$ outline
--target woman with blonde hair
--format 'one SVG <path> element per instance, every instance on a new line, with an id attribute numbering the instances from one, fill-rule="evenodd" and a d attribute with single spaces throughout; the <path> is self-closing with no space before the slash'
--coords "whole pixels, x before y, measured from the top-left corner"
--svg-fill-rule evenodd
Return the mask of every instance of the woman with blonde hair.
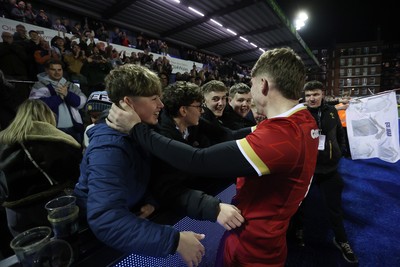
<path id="1" fill-rule="evenodd" d="M 57 129 L 54 115 L 50 108 L 43 102 L 37 99 L 28 99 L 19 106 L 16 116 L 9 126 L 0 133 L 0 170 L 2 178 L 0 192 L 0 202 L 6 210 L 9 229 L 14 236 L 32 227 L 44 225 L 48 225 L 47 213 L 43 205 L 51 199 L 62 194 L 66 188 L 72 188 L 79 176 L 79 166 L 82 155 L 80 145 L 69 135 Z"/>

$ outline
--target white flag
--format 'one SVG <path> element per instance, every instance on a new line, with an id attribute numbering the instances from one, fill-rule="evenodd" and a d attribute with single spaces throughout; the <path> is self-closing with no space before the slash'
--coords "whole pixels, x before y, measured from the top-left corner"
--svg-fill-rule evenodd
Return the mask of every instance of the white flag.
<path id="1" fill-rule="evenodd" d="M 377 95 L 355 99 L 351 100 L 348 108 L 346 111 L 346 118 L 347 130 L 352 159 L 359 159 L 378 158 L 384 161 L 395 163 L 400 159 L 399 136 L 399 117 L 397 108 L 397 104 L 395 92 L 390 92 Z"/>

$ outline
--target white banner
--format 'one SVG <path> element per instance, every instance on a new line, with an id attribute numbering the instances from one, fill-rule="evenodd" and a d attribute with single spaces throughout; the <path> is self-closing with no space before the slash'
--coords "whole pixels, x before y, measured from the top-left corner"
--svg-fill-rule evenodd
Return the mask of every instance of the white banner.
<path id="1" fill-rule="evenodd" d="M 395 92 L 387 93 L 361 98 L 351 100 L 348 108 L 346 112 L 347 131 L 349 140 L 352 159 L 359 159 L 378 158 L 384 161 L 394 163 L 400 159 L 399 136 L 399 117 L 397 108 L 397 104 Z"/>

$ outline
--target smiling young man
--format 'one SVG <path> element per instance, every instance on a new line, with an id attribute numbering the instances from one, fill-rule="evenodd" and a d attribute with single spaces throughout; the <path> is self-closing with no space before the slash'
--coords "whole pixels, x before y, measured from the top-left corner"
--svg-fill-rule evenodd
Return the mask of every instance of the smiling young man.
<path id="1" fill-rule="evenodd" d="M 203 113 L 202 117 L 213 123 L 218 122 L 220 117 L 222 116 L 227 103 L 228 93 L 228 89 L 223 82 L 215 80 L 211 80 L 202 86 L 201 88 L 204 97 L 206 108 Z"/>
<path id="2" fill-rule="evenodd" d="M 90 142 L 85 152 L 81 167 L 81 175 L 74 191 L 83 216 L 87 219 L 88 225 L 98 239 L 107 245 L 123 252 L 160 257 L 165 257 L 178 251 L 188 266 L 198 266 L 204 254 L 204 248 L 200 241 L 205 236 L 191 232 L 180 232 L 172 227 L 153 223 L 145 218 L 153 212 L 155 202 L 149 197 L 148 186 L 150 178 L 150 155 L 145 151 L 127 135 L 119 132 L 107 126 L 104 122 L 97 124 L 88 131 Z M 157 125 L 160 112 L 164 106 L 160 98 L 161 94 L 161 85 L 158 76 L 146 68 L 131 64 L 127 64 L 111 71 L 105 80 L 108 95 L 111 101 L 115 103 L 122 101 L 128 106 L 136 111 L 143 122 L 149 125 Z"/>
<path id="3" fill-rule="evenodd" d="M 80 143 L 82 143 L 84 130 L 83 121 L 79 111 L 83 108 L 86 102 L 87 98 L 78 86 L 68 81 L 63 77 L 64 71 L 64 63 L 60 60 L 53 59 L 46 62 L 45 67 L 46 72 L 38 74 L 38 81 L 32 87 L 29 98 L 34 99 L 39 99 L 46 103 L 57 116 L 57 128 L 71 135 Z"/>
<path id="4" fill-rule="evenodd" d="M 241 129 L 246 127 L 250 127 L 256 125 L 256 121 L 254 120 L 254 116 L 248 116 L 252 115 L 251 106 L 252 100 L 251 91 L 250 87 L 243 83 L 239 83 L 232 86 L 229 91 L 228 106 L 227 104 L 221 119 L 224 126 L 230 129 L 235 130 Z"/>
<path id="5" fill-rule="evenodd" d="M 284 267 L 287 253 L 286 234 L 290 218 L 294 214 L 307 193 L 315 167 L 318 143 L 318 130 L 314 119 L 304 105 L 298 103 L 303 87 L 306 75 L 305 67 L 300 57 L 291 48 L 279 48 L 265 51 L 258 60 L 252 70 L 252 86 L 251 91 L 258 113 L 268 118 L 259 123 L 253 132 L 239 140 L 225 142 L 203 149 L 197 149 L 164 137 L 150 130 L 140 119 L 131 108 L 122 103 L 123 110 L 113 104 L 106 123 L 116 129 L 126 132 L 147 150 L 175 167 L 188 172 L 216 177 L 227 176 L 237 176 L 237 193 L 232 201 L 239 209 L 246 222 L 242 226 L 227 232 L 221 241 L 220 252 L 216 266 L 267 267 Z"/>

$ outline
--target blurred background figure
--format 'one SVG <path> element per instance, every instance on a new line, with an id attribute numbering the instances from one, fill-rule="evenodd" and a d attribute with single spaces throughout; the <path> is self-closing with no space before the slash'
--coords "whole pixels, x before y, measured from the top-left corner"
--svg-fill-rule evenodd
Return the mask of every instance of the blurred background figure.
<path id="1" fill-rule="evenodd" d="M 9 230 L 14 236 L 33 227 L 45 225 L 49 225 L 47 218 L 47 212 L 44 207 L 45 203 L 56 196 L 64 194 L 63 190 L 73 187 L 79 176 L 79 166 L 82 156 L 79 144 L 72 137 L 57 129 L 54 114 L 48 106 L 40 100 L 28 99 L 20 105 L 15 118 L 7 128 L 0 132 L 0 169 L 4 174 L 6 188 L 2 188 L 1 203 L 6 210 Z"/>

